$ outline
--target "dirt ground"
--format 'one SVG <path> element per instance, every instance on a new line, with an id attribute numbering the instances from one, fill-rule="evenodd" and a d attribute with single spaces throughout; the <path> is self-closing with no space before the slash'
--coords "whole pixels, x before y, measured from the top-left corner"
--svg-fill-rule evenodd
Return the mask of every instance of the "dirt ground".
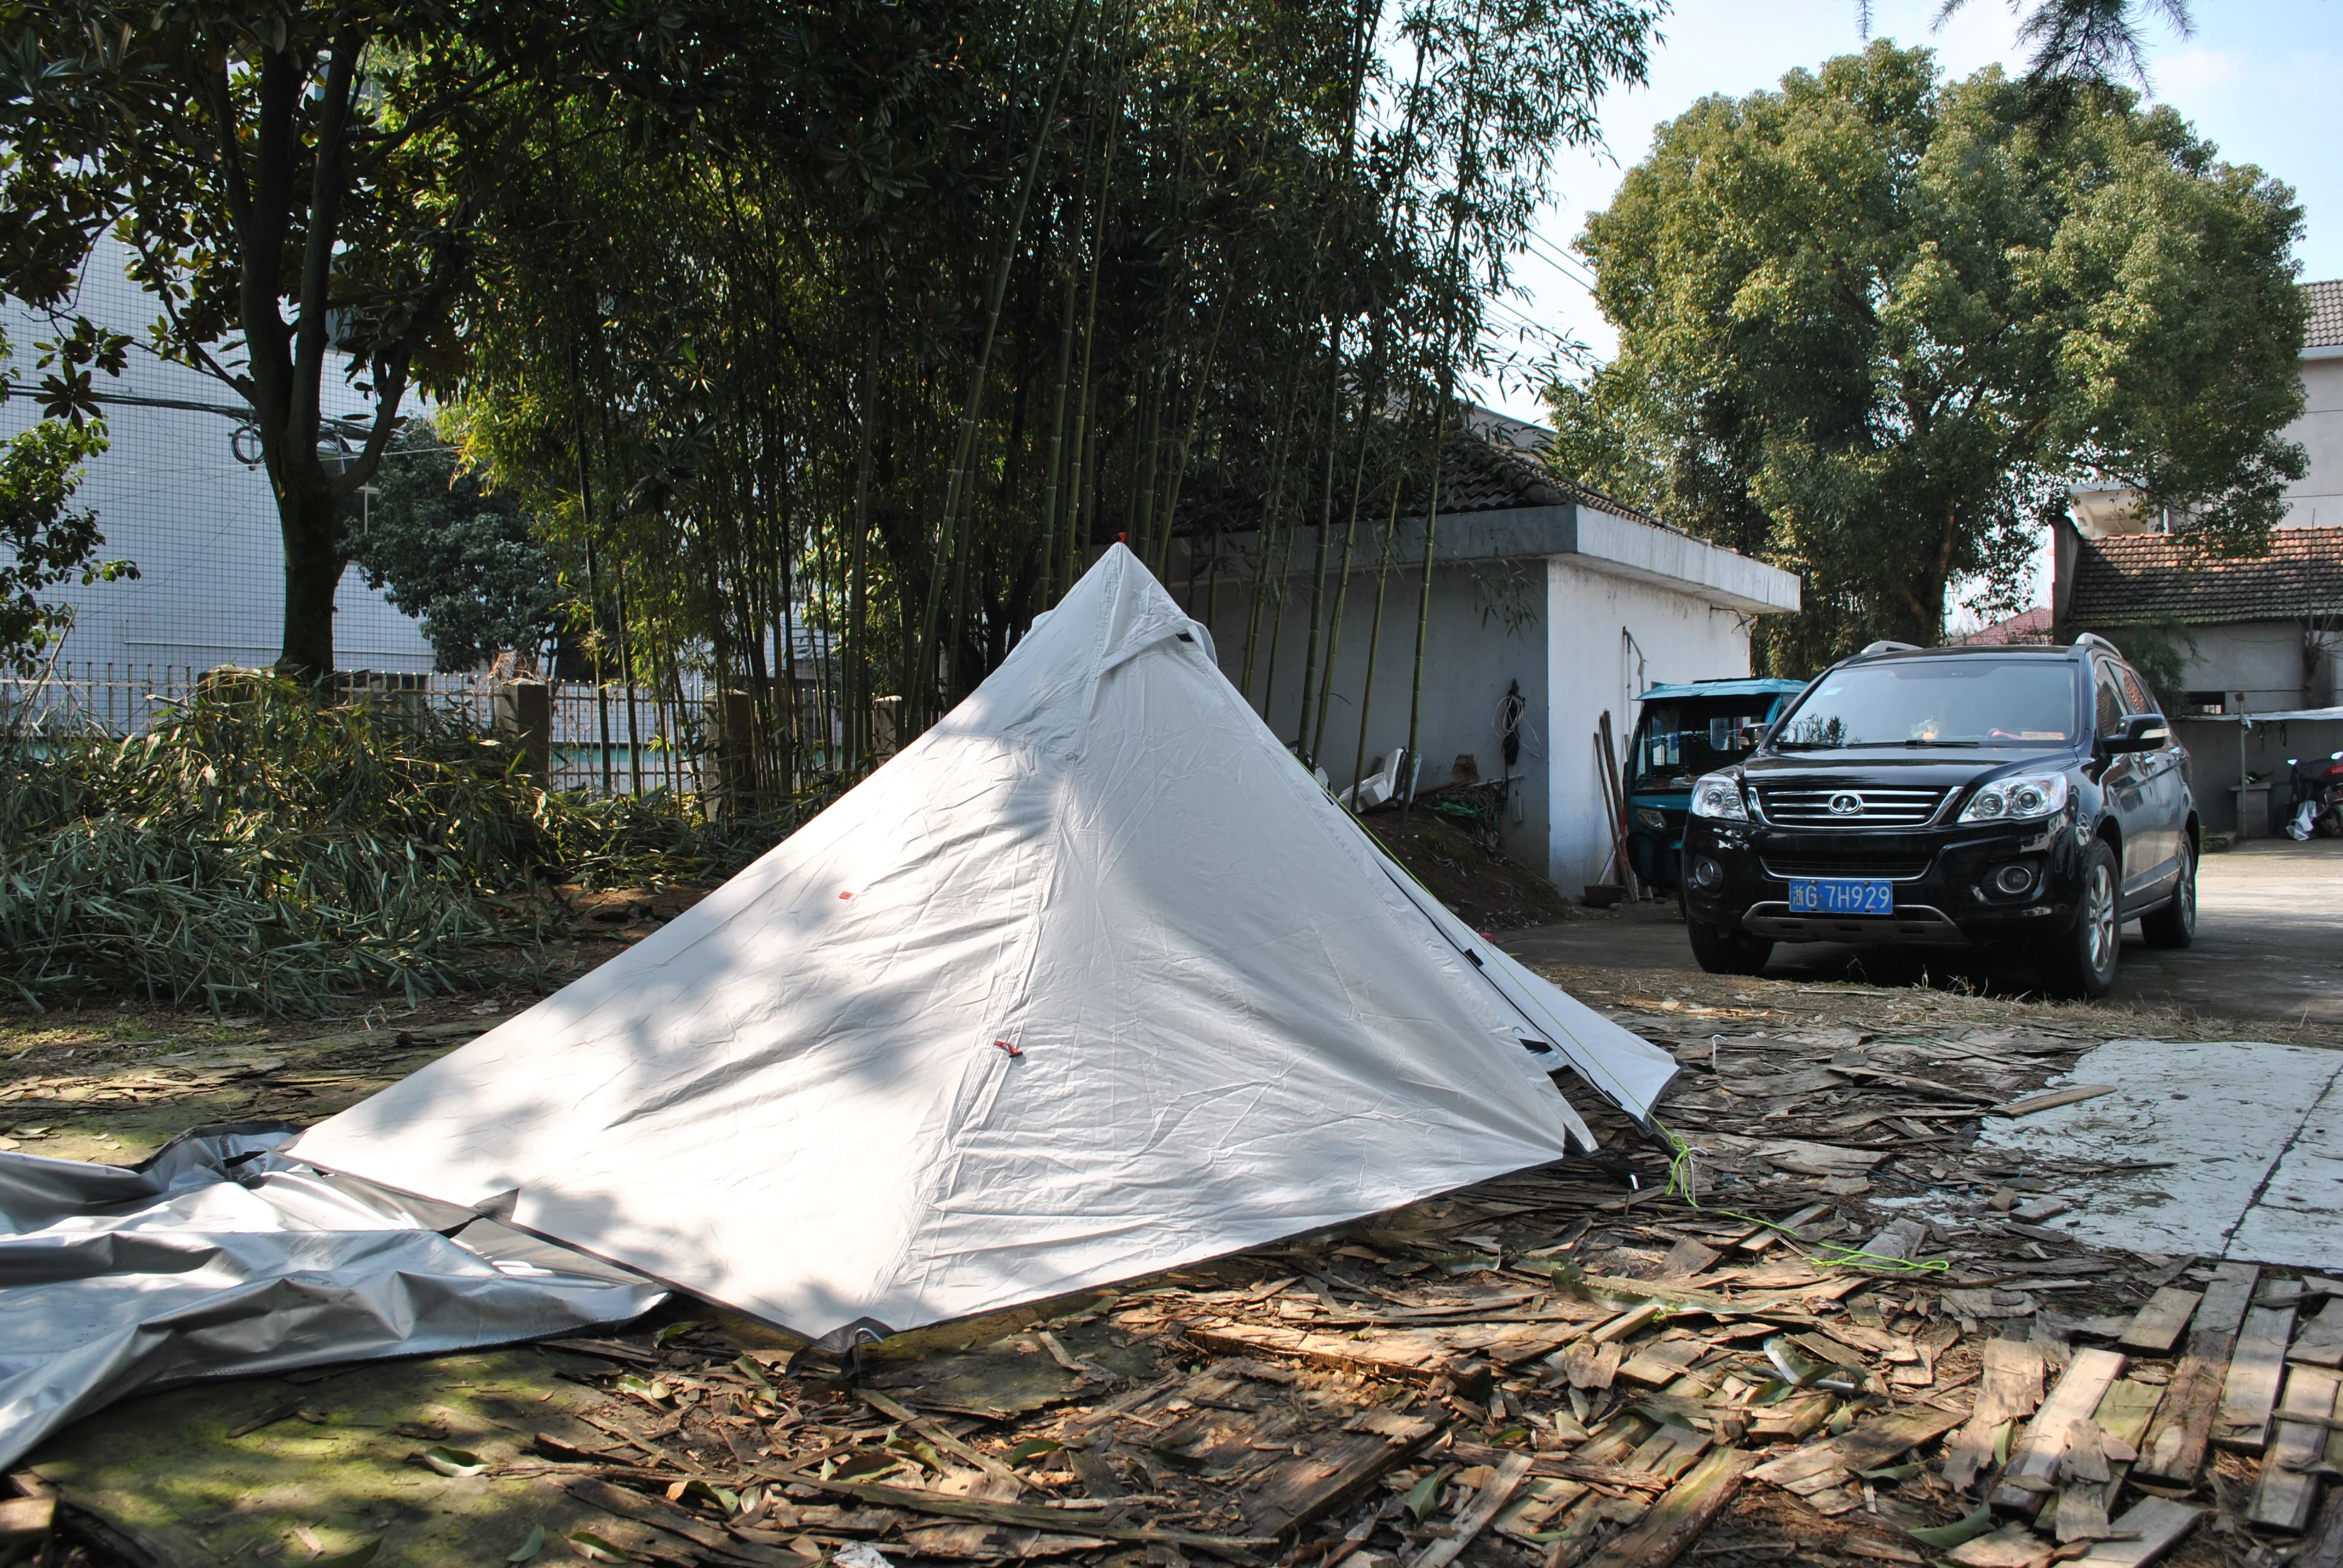
<path id="1" fill-rule="evenodd" d="M 604 1338 L 209 1385 L 133 1400 L 82 1422 L 35 1454 L 15 1483 L 63 1506 L 42 1563 L 639 1562 L 815 1568 L 1072 1558 L 1087 1567 L 1555 1568 L 1852 1563 L 2343 1565 L 2341 1283 L 2317 1271 L 2093 1248 L 2072 1233 L 2070 1207 L 2127 1168 L 2027 1156 L 2003 1134 L 2089 1109 L 2056 1103 L 2077 1060 L 2111 1040 L 2231 1040 L 2234 1022 L 2150 998 L 2082 1007 L 1957 984 L 1896 989 L 1805 977 L 1737 979 L 1669 969 L 1545 965 L 1553 979 L 1684 1063 L 1649 1134 L 1564 1082 L 1600 1139 L 1597 1151 L 1313 1236 L 989 1320 L 900 1335 L 855 1368 L 685 1300 Z M 533 1002 L 518 990 L 297 1027 L 126 1007 L 0 1018 L 0 1130 L 23 1151 L 132 1164 L 186 1125 L 231 1118 L 315 1121 Z M 619 894 L 587 962 L 645 934 L 673 910 Z M 2336 1048 L 2339 1031 L 2308 1015 L 2252 1031 L 2279 1044 Z"/>
<path id="2" fill-rule="evenodd" d="M 2148 1012 L 2255 1021 L 2257 1038 L 2290 1038 L 2265 1031 L 2285 1022 L 2315 1027 L 2329 1038 L 2343 1037 L 2343 839 L 2256 839 L 2206 859 L 2200 870 L 2198 936 L 2188 950 L 2150 950 L 2134 925 L 2127 927 L 2112 1002 Z M 1674 902 L 1648 902 L 1608 912 L 1579 911 L 1568 922 L 1509 931 L 1506 949 L 1525 960 L 1570 966 L 1699 973 Z M 1981 961 L 1955 953 L 1867 956 L 1835 944 L 1777 945 L 1767 966 L 1766 976 L 1813 983 L 1852 976 L 2016 996 L 2035 991 L 2038 979 L 2022 960 Z"/>

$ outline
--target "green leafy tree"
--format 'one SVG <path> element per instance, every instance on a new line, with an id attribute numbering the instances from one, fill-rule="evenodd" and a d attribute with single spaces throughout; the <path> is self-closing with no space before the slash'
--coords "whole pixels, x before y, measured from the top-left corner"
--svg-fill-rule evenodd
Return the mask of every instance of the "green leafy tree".
<path id="1" fill-rule="evenodd" d="M 67 508 L 80 478 L 79 464 L 107 447 L 103 427 L 45 419 L 0 447 L 0 664 L 29 676 L 71 625 L 71 608 L 42 601 L 44 591 L 75 581 L 86 585 L 137 577 L 136 567 L 126 560 L 97 560 L 104 540 L 95 511 Z"/>
<path id="2" fill-rule="evenodd" d="M 1876 638 L 1936 642 L 1950 586 L 1973 583 L 1979 608 L 2011 606 L 2039 535 L 2077 482 L 2122 483 L 2176 512 L 2207 550 L 2258 550 L 2305 459 L 2279 433 L 2302 406 L 2295 368 L 2305 322 L 2289 253 L 2301 222 L 2291 191 L 2250 166 L 2228 166 L 2174 113 L 2112 89 L 2079 96 L 2068 113 L 2046 120 L 1996 68 L 1946 85 L 1927 52 L 1879 44 L 1745 98 L 1710 97 L 1668 124 L 1579 242 L 1598 267 L 1598 302 L 1620 331 L 1620 355 L 1584 385 L 1556 390 L 1557 461 L 1699 533 L 1802 573 L 1806 608 L 1765 632 L 1775 668 L 1807 669 Z"/>
<path id="3" fill-rule="evenodd" d="M 133 252 L 132 274 L 156 305 L 150 347 L 217 378 L 250 407 L 279 517 L 286 568 L 282 670 L 313 681 L 333 668 L 333 594 L 343 568 L 335 524 L 343 503 L 370 478 L 397 427 L 405 393 L 455 367 L 456 306 L 468 281 L 481 206 L 513 169 L 530 126 L 563 93 L 588 93 L 688 116 L 687 99 L 734 91 L 744 51 L 724 9 L 658 0 L 620 8 L 377 0 L 47 0 L 0 7 L 0 291 L 64 317 L 53 371 L 38 390 L 50 409 L 86 416 L 103 400 L 90 372 L 120 365 L 126 336 L 70 312 L 75 281 L 100 236 L 114 234 Z M 344 377 L 371 407 L 357 419 L 328 418 L 325 389 Z"/>
<path id="4" fill-rule="evenodd" d="M 506 492 L 488 489 L 428 421 L 416 420 L 393 442 L 347 541 L 350 557 L 365 570 L 371 587 L 386 589 L 392 603 L 420 620 L 440 671 L 477 669 L 506 649 L 532 654 L 557 636 L 564 597 L 555 568 L 529 515 Z"/>

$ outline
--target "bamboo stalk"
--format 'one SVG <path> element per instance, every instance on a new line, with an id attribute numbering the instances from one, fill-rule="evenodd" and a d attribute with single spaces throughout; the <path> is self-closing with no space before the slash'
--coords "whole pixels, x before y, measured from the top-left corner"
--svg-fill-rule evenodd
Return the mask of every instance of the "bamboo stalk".
<path id="1" fill-rule="evenodd" d="M 1443 462 L 1449 400 L 1444 386 L 1439 413 L 1435 421 L 1432 459 L 1432 479 L 1425 518 L 1423 572 L 1414 650 L 1407 748 L 1412 767 L 1403 809 L 1411 808 L 1415 795 L 1414 783 L 1420 773 L 1419 740 L 1423 677 L 1427 647 L 1433 579 L 1435 567 L 1438 508 Z"/>
<path id="2" fill-rule="evenodd" d="M 906 701 L 920 700 L 933 674 L 931 655 L 944 565 L 953 558 L 958 512 L 968 481 L 977 427 L 1011 271 L 1018 253 L 1023 221 L 1043 155 L 1054 126 L 1057 106 L 1068 66 L 1089 14 L 1084 0 L 1075 0 L 1074 11 L 1012 213 L 1009 233 L 989 291 L 985 327 L 961 416 L 958 443 L 950 472 L 920 626 L 920 699 L 906 693 Z"/>
<path id="3" fill-rule="evenodd" d="M 1355 785 L 1363 776 L 1367 733 L 1372 715 L 1372 700 L 1390 567 L 1396 547 L 1396 534 L 1404 480 L 1404 468 L 1393 476 L 1391 506 L 1378 562 L 1376 588 L 1361 702 L 1357 740 L 1353 770 L 1353 809 L 1355 815 L 1361 809 Z"/>

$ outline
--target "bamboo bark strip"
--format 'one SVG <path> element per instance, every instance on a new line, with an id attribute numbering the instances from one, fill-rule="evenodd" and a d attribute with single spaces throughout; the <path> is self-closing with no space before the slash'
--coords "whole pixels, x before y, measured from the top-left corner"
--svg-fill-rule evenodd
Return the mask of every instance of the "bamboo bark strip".
<path id="1" fill-rule="evenodd" d="M 1676 1560 L 1729 1503 L 1758 1460 L 1757 1454 L 1736 1448 L 1715 1449 L 1662 1498 L 1637 1527 L 1617 1539 L 1592 1561 L 1588 1568 L 1664 1568 Z"/>
<path id="2" fill-rule="evenodd" d="M 1532 1461 L 1528 1454 L 1509 1454 L 1461 1514 L 1450 1536 L 1436 1540 L 1410 1562 L 1407 1568 L 1444 1568 L 1470 1544 L 1495 1518 L 1529 1473 Z"/>
<path id="3" fill-rule="evenodd" d="M 1802 1448 L 1750 1472 L 1750 1478 L 1783 1486 L 1835 1470 L 1857 1471 L 1877 1467 L 1957 1424 L 1964 1418 L 1924 1405 L 1891 1416 L 1861 1423 L 1844 1435 Z"/>

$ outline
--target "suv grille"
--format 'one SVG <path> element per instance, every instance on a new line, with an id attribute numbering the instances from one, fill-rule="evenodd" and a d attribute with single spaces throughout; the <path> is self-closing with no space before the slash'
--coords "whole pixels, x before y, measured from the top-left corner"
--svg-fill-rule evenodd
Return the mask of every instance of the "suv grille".
<path id="1" fill-rule="evenodd" d="M 1755 793 L 1765 819 L 1777 825 L 1855 828 L 1916 827 L 1931 821 L 1948 791 L 1936 787 L 1887 787 L 1867 786 L 1818 789 L 1759 788 Z M 1832 809 L 1835 801 L 1844 805 L 1850 797 L 1860 809 L 1851 811 Z"/>
<path id="2" fill-rule="evenodd" d="M 1795 878 L 1875 878 L 1894 880 L 1914 880 L 1925 874 L 1930 862 L 1929 855 L 1877 854 L 1856 850 L 1827 854 L 1806 849 L 1785 855 L 1765 855 L 1760 863 L 1766 875 L 1779 880 Z"/>

